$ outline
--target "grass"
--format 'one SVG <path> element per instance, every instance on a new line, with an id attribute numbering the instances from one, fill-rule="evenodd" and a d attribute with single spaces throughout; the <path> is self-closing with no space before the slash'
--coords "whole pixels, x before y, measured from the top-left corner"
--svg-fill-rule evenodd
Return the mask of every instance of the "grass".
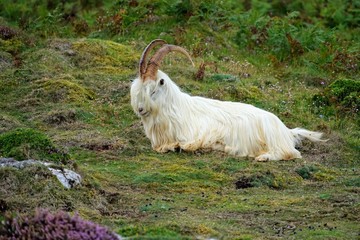
<path id="1" fill-rule="evenodd" d="M 10 28 L 12 37 L 1 27 L 0 82 L 0 141 L 19 129 L 30 129 L 35 132 L 29 140 L 27 146 L 39 136 L 68 154 L 70 160 L 64 165 L 79 172 L 83 178 L 83 185 L 66 191 L 44 168 L 37 167 L 21 170 L 0 168 L 0 211 L 12 213 L 24 212 L 40 207 L 79 213 L 81 217 L 107 226 L 121 235 L 133 239 L 277 239 L 356 239 L 360 233 L 359 222 L 359 123 L 358 100 L 359 66 L 352 64 L 359 59 L 358 35 L 350 20 L 351 11 L 345 7 L 333 22 L 325 10 L 330 7 L 318 2 L 324 10 L 322 18 L 318 17 L 312 5 L 305 4 L 298 14 L 281 13 L 281 3 L 255 4 L 247 11 L 245 5 L 207 1 L 200 3 L 189 1 L 171 3 L 166 1 L 156 4 L 150 1 L 134 1 L 139 4 L 132 8 L 125 3 L 115 4 L 108 2 L 96 8 L 91 3 L 86 11 L 79 7 L 73 21 L 63 17 L 76 1 L 70 2 L 60 13 L 50 9 L 51 17 L 43 14 L 44 5 L 36 9 L 39 19 L 32 19 L 24 7 L 23 22 L 17 22 L 13 15 L 28 3 L 19 1 L 16 5 L 6 5 L 7 13 L 0 20 L 0 24 Z M 159 154 L 153 151 L 138 119 L 130 107 L 130 80 L 136 77 L 139 58 L 144 47 L 154 38 L 161 38 L 190 50 L 197 67 L 193 68 L 183 57 L 168 55 L 161 68 L 187 93 L 224 100 L 240 101 L 256 105 L 277 115 L 291 128 L 300 127 L 324 132 L 329 141 L 315 144 L 305 141 L 299 148 L 304 158 L 295 160 L 258 163 L 252 159 L 230 156 L 217 152 L 173 153 Z M 0 157 L 10 157 L 9 153 L 0 145 Z M 339 23 L 341 15 L 346 19 L 334 29 L 329 25 Z M 289 11 L 298 10 L 295 3 L 287 6 Z M 21 153 L 31 153 L 27 147 Z M 275 44 L 280 47 L 269 50 Z M 33 156 L 41 156 L 36 151 Z M 269 11 L 279 15 L 272 16 Z"/>

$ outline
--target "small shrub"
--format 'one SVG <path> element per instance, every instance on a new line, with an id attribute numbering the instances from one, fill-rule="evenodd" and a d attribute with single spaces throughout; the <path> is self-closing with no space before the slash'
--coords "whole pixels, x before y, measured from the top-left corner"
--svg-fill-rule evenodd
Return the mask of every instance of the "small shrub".
<path id="1" fill-rule="evenodd" d="M 302 167 L 301 167 L 295 170 L 296 173 L 300 175 L 303 179 L 311 179 L 313 174 L 318 171 L 320 170 L 317 167 L 313 166 L 304 166 Z"/>
<path id="2" fill-rule="evenodd" d="M 50 160 L 56 162 L 66 163 L 70 158 L 68 154 L 58 149 L 54 145 L 48 137 L 42 133 L 32 129 L 20 128 L 7 132 L 1 135 L 0 136 L 0 151 L 1 155 L 9 157 L 13 157 L 18 160 L 24 160 L 29 158 L 43 160 Z"/>
<path id="3" fill-rule="evenodd" d="M 90 240 L 94 239 L 109 240 L 116 240 L 120 239 L 118 236 L 106 228 L 98 225 L 92 222 L 83 220 L 77 215 L 72 217 L 67 213 L 61 211 L 53 214 L 45 210 L 39 209 L 32 215 L 22 215 L 15 217 L 11 217 L 7 216 L 0 224 L 0 240 L 11 239 L 21 239 L 58 240 L 62 239 L 75 240 Z"/>
<path id="4" fill-rule="evenodd" d="M 334 82 L 329 86 L 330 94 L 331 94 L 337 98 L 337 102 L 346 104 L 347 105 L 350 102 L 346 102 L 347 97 L 354 93 L 360 94 L 360 81 L 358 81 L 345 79 L 343 80 L 338 80 Z"/>
<path id="5" fill-rule="evenodd" d="M 360 107 L 360 81 L 353 80 L 347 79 L 343 79 L 341 80 L 337 80 L 324 89 L 324 91 L 318 94 L 314 95 L 313 100 L 314 105 L 319 109 L 323 108 L 327 114 L 331 113 L 328 108 L 334 107 L 337 113 L 351 113 L 358 114 Z"/>

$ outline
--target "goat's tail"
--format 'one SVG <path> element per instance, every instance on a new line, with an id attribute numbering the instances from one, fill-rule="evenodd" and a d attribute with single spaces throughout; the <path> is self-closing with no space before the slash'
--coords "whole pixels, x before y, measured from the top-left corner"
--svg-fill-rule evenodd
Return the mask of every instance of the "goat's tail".
<path id="1" fill-rule="evenodd" d="M 310 141 L 317 142 L 321 141 L 324 142 L 329 140 L 327 140 L 322 139 L 322 137 L 323 133 L 319 132 L 310 131 L 305 129 L 299 128 L 293 128 L 295 129 L 290 129 L 291 133 L 292 133 L 296 140 L 296 142 L 301 142 L 301 140 L 305 139 L 309 139 Z"/>

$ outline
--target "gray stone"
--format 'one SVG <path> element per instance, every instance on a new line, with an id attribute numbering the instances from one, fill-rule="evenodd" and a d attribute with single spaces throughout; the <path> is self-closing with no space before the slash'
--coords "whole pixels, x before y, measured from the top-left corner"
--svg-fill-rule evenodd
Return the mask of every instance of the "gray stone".
<path id="1" fill-rule="evenodd" d="M 38 164 L 47 166 L 50 172 L 57 177 L 57 178 L 64 187 L 68 189 L 80 184 L 82 179 L 80 175 L 77 173 L 71 170 L 67 169 L 57 169 L 53 167 L 51 167 L 53 164 L 46 162 L 39 161 L 31 159 L 28 160 L 18 161 L 12 158 L 0 158 L 0 167 L 13 167 L 18 169 L 22 169 L 29 166 Z"/>
<path id="2" fill-rule="evenodd" d="M 53 173 L 51 174 L 55 175 L 65 188 L 69 189 L 81 183 L 81 176 L 75 172 L 67 169 L 55 169 L 50 167 L 48 169 Z"/>

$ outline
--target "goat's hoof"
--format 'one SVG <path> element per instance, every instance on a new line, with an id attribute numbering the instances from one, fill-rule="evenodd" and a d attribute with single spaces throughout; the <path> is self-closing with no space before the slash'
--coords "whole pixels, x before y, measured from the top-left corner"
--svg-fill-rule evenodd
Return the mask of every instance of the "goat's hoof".
<path id="1" fill-rule="evenodd" d="M 271 158 L 272 157 L 268 154 L 261 154 L 263 155 L 260 155 L 254 159 L 257 161 L 260 162 L 265 162 L 270 160 Z"/>

